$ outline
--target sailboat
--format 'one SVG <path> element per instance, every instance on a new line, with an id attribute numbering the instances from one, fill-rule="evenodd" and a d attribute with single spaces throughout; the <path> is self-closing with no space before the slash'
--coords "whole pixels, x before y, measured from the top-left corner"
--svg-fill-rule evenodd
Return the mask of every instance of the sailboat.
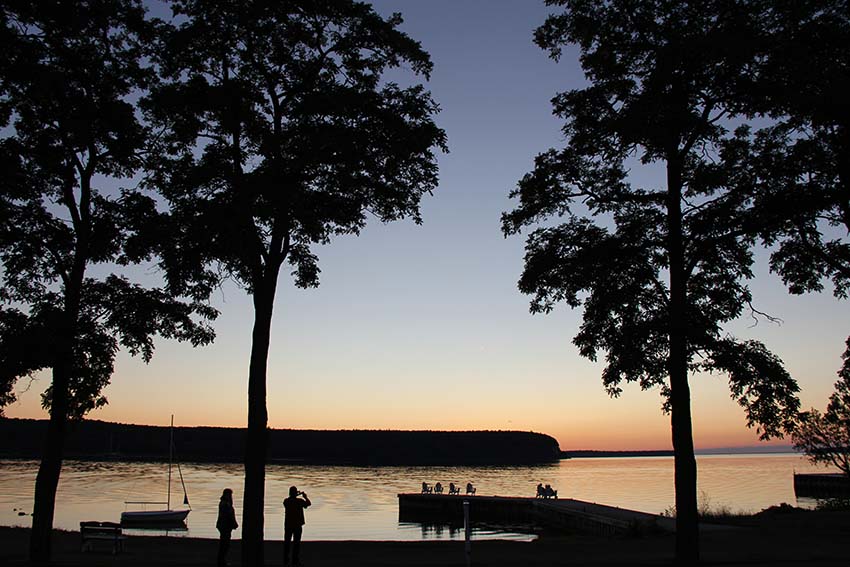
<path id="1" fill-rule="evenodd" d="M 172 414 L 171 419 L 168 476 L 167 502 L 138 501 L 126 501 L 124 505 L 143 505 L 145 509 L 138 511 L 124 511 L 121 515 L 121 522 L 124 525 L 143 526 L 182 525 L 192 508 L 177 510 L 171 510 L 171 492 L 172 470 L 174 458 L 174 438 L 173 434 L 174 418 Z M 177 467 L 184 494 L 184 504 L 189 506 L 189 501 L 179 461 Z M 148 505 L 162 505 L 166 505 L 166 509 L 152 510 L 146 510 Z"/>

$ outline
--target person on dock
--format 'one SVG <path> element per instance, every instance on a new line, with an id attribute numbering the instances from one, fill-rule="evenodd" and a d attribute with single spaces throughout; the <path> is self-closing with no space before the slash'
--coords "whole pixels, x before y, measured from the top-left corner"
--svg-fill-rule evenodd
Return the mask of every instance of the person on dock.
<path id="1" fill-rule="evenodd" d="M 293 565 L 296 567 L 300 566 L 300 545 L 303 527 L 305 523 L 304 509 L 310 506 L 311 502 L 306 493 L 298 491 L 296 486 L 291 486 L 289 490 L 289 497 L 284 500 L 283 504 L 285 512 L 284 525 L 284 566 Z M 290 546 L 292 550 L 290 564 Z"/>
<path id="2" fill-rule="evenodd" d="M 229 550 L 231 538 L 231 532 L 238 527 L 234 510 L 232 496 L 232 490 L 225 487 L 220 498 L 218 516 L 216 526 L 220 534 L 217 562 L 218 567 L 227 566 L 227 555 Z"/>

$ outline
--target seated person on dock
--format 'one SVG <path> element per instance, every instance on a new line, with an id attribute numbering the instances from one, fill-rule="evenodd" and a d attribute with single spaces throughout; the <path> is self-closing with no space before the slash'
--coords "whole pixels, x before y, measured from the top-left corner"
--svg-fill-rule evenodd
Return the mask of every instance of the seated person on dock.
<path id="1" fill-rule="evenodd" d="M 452 482 L 450 482 L 449 487 L 449 495 L 458 495 L 460 494 L 460 490 L 458 486 L 457 486 Z"/>
<path id="2" fill-rule="evenodd" d="M 546 484 L 545 489 L 545 498 L 553 498 L 557 499 L 557 491 L 552 488 L 550 484 Z"/>
<path id="3" fill-rule="evenodd" d="M 539 483 L 536 488 L 536 498 L 544 498 L 546 497 L 546 493 L 542 483 Z"/>
<path id="4" fill-rule="evenodd" d="M 440 482 L 436 482 L 434 486 L 434 493 L 438 494 L 442 494 L 443 490 L 442 484 Z"/>
<path id="5" fill-rule="evenodd" d="M 427 483 L 423 481 L 422 484 L 422 494 L 430 493 L 434 492 L 431 486 Z"/>
<path id="6" fill-rule="evenodd" d="M 476 489 L 471 482 L 468 482 L 466 486 L 466 493 L 467 495 L 472 494 L 470 495 L 475 495 Z"/>

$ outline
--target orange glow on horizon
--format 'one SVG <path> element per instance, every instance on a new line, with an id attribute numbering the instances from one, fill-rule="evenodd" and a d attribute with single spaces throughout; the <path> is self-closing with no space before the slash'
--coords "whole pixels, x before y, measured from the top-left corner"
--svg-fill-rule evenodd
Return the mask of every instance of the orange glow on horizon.
<path id="1" fill-rule="evenodd" d="M 506 407 L 469 407 L 466 399 L 458 398 L 449 402 L 441 401 L 444 410 L 435 416 L 434 407 L 426 401 L 383 411 L 378 410 L 385 400 L 374 400 L 371 406 L 365 401 L 357 410 L 345 409 L 345 400 L 338 402 L 321 412 L 312 403 L 284 415 L 285 405 L 269 402 L 269 427 L 277 429 L 392 429 L 415 430 L 508 430 L 533 431 L 550 435 L 557 439 L 562 450 L 671 450 L 669 416 L 662 414 L 657 396 L 644 392 L 631 394 L 628 399 L 611 400 L 602 395 L 582 413 L 574 409 L 569 412 L 551 411 L 533 413 L 526 408 L 512 419 L 493 420 L 492 415 L 504 412 Z M 222 403 L 219 398 L 200 395 L 188 401 L 176 396 L 173 403 L 153 407 L 131 402 L 116 394 L 110 396 L 111 404 L 88 415 L 89 419 L 145 425 L 164 425 L 169 422 L 171 413 L 175 413 L 175 425 L 182 426 L 246 427 L 246 411 L 232 411 L 232 405 Z M 763 445 L 788 445 L 788 440 L 774 440 L 768 443 L 760 442 L 755 431 L 746 428 L 742 411 L 730 400 L 725 406 L 701 409 L 698 403 L 694 410 L 694 438 L 696 450 Z M 7 417 L 46 419 L 48 414 L 37 404 L 39 397 L 32 389 L 6 410 Z M 493 406 L 513 404 L 491 400 Z"/>

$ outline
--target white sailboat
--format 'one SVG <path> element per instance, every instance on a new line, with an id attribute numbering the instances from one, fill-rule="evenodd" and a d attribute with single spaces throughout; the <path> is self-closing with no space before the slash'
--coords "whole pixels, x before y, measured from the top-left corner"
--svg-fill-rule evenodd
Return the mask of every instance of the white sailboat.
<path id="1" fill-rule="evenodd" d="M 124 511 L 121 515 L 121 521 L 122 525 L 145 526 L 179 525 L 183 523 L 191 510 L 191 508 L 178 510 L 171 510 L 171 490 L 172 468 L 174 457 L 174 450 L 173 427 L 174 419 L 172 414 L 171 421 L 169 456 L 167 501 L 163 502 L 143 501 L 125 501 L 125 505 L 141 505 L 145 509 L 136 511 Z M 177 466 L 184 494 L 184 505 L 189 505 L 188 497 L 182 475 L 182 471 L 178 461 Z M 156 510 L 147 510 L 147 506 L 152 505 L 160 506 L 164 504 L 167 508 Z"/>

